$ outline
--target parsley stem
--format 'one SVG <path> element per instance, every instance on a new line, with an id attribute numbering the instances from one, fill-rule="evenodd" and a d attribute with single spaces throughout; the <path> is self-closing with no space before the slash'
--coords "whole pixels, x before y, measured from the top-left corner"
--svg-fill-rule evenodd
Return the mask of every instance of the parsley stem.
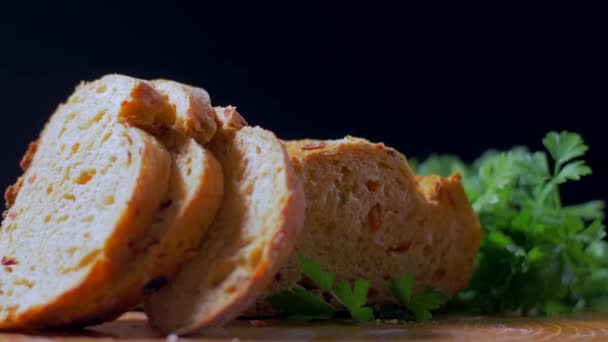
<path id="1" fill-rule="evenodd" d="M 556 209 L 560 209 L 562 207 L 561 202 L 561 197 L 559 191 L 559 187 L 556 181 L 553 182 L 554 198 L 554 204 Z M 557 162 L 556 161 L 554 168 L 554 180 L 558 175 L 561 168 L 561 163 Z"/>

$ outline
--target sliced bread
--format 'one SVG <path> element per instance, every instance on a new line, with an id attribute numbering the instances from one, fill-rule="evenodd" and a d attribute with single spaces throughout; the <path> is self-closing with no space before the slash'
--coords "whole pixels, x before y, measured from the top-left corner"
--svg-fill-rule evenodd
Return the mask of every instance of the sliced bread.
<path id="1" fill-rule="evenodd" d="M 111 75 L 94 82 L 82 84 L 69 99 L 67 103 L 60 106 L 50 119 L 37 142 L 24 159 L 25 170 L 21 180 L 7 191 L 8 208 L 0 230 L 0 256 L 2 260 L 0 282 L 0 329 L 29 329 L 68 324 L 78 320 L 83 313 L 94 312 L 99 303 L 114 294 L 106 289 L 134 272 L 132 261 L 142 252 L 134 247 L 148 232 L 154 216 L 166 195 L 171 165 L 170 154 L 155 138 L 133 125 L 155 129 L 172 123 L 176 114 L 166 100 L 147 83 L 119 75 Z"/>
<path id="2" fill-rule="evenodd" d="M 285 267 L 275 275 L 274 280 L 247 315 L 263 315 L 276 313 L 264 299 L 270 295 L 297 285 L 315 288 L 300 272 L 298 258 L 304 256 L 320 264 L 323 269 L 335 274 L 337 281 L 361 278 L 370 280 L 369 304 L 377 305 L 396 302 L 389 289 L 390 279 L 400 277 L 407 272 L 413 272 L 415 288 L 431 286 L 451 295 L 467 286 L 474 266 L 473 260 L 479 246 L 481 235 L 480 225 L 462 188 L 458 173 L 444 179 L 438 176 L 416 177 L 409 167 L 404 156 L 394 149 L 356 137 L 330 141 L 308 140 L 287 142 L 287 148 L 296 170 L 304 183 L 307 204 L 305 225 L 294 250 Z"/>
<path id="3" fill-rule="evenodd" d="M 210 325 L 220 325 L 231 320 L 252 304 L 288 257 L 304 220 L 304 201 L 303 192 L 282 143 L 270 132 L 260 128 L 245 127 L 230 134 L 220 135 L 208 145 L 222 165 L 224 176 L 224 198 L 216 218 L 203 241 L 198 255 L 182 268 L 174 280 L 146 298 L 144 307 L 152 324 L 164 333 L 188 334 Z"/>
<path id="4" fill-rule="evenodd" d="M 181 265 L 193 257 L 197 250 L 201 240 L 217 211 L 223 195 L 223 174 L 220 164 L 211 153 L 196 141 L 207 142 L 216 129 L 214 110 L 211 106 L 209 97 L 203 89 L 189 87 L 172 81 L 152 81 L 153 87 L 161 93 L 176 111 L 174 125 L 156 131 L 156 136 L 169 150 L 173 159 L 168 191 L 147 234 L 135 243 L 134 248 L 141 252 L 134 262 L 134 273 L 119 282 L 115 283 L 115 287 L 107 290 L 110 295 L 90 313 L 83 314 L 73 323 L 83 326 L 97 324 L 114 318 L 141 302 L 143 296 L 171 280 Z"/>

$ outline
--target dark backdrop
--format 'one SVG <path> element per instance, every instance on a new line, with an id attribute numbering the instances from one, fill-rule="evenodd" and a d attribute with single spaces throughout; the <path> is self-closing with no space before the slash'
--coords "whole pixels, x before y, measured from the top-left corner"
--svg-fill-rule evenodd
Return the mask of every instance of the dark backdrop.
<path id="1" fill-rule="evenodd" d="M 35 138 L 46 119 L 80 80 L 90 80 L 114 71 L 142 78 L 168 78 L 207 88 L 216 105 L 235 104 L 251 123 L 265 126 L 285 139 L 306 137 L 335 138 L 350 134 L 393 145 L 409 156 L 425 156 L 432 152 L 457 153 L 470 160 L 489 147 L 506 148 L 519 143 L 539 150 L 545 131 L 566 129 L 582 133 L 591 148 L 588 158 L 595 174 L 566 190 L 571 201 L 606 197 L 605 126 L 602 118 L 606 113 L 606 22 L 598 8 L 547 7 L 539 8 L 488 8 L 433 5 L 429 8 L 388 8 L 369 1 L 363 6 L 289 5 L 262 7 L 258 2 L 245 7 L 225 3 L 189 5 L 147 2 L 132 5 L 86 2 L 75 5 L 49 4 L 3 5 L 1 16 L 0 90 L 3 158 L 0 174 L 0 187 L 6 187 L 19 173 L 17 164 L 28 142 Z"/>

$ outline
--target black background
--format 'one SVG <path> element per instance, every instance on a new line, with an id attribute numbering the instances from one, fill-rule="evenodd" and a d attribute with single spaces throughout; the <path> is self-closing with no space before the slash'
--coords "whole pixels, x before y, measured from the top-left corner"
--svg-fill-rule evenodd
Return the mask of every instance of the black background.
<path id="1" fill-rule="evenodd" d="M 249 122 L 274 130 L 281 138 L 337 138 L 349 134 L 382 141 L 401 150 L 406 156 L 425 156 L 431 153 L 458 153 L 469 161 L 490 147 L 507 148 L 518 143 L 539 150 L 546 131 L 565 129 L 582 133 L 591 148 L 587 158 L 595 174 L 566 189 L 565 201 L 574 202 L 594 198 L 606 198 L 605 124 L 607 80 L 606 21 L 599 8 L 556 7 L 486 8 L 435 4 L 427 8 L 386 7 L 377 2 L 346 6 L 284 3 L 264 6 L 257 2 L 244 7 L 225 2 L 189 4 L 144 2 L 138 3 L 81 2 L 77 4 L 45 3 L 3 4 L 1 15 L 0 92 L 3 158 L 0 174 L 0 187 L 5 187 L 19 175 L 17 164 L 29 141 L 33 140 L 59 102 L 65 99 L 80 80 L 91 80 L 113 71 L 143 78 L 168 78 L 207 88 L 215 105 L 236 105 Z"/>

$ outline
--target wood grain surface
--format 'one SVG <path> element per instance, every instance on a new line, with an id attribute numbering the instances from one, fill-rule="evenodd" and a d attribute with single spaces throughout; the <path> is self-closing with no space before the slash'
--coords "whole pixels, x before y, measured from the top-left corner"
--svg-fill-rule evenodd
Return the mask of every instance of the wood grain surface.
<path id="1" fill-rule="evenodd" d="M 178 339 L 198 341 L 273 341 L 333 340 L 352 341 L 378 340 L 437 341 L 455 340 L 468 341 L 568 341 L 572 340 L 591 341 L 608 341 L 608 315 L 586 315 L 553 318 L 506 318 L 469 316 L 455 317 L 443 317 L 431 322 L 399 324 L 379 323 L 375 322 L 357 326 L 345 322 L 295 323 L 280 321 L 236 321 L 226 327 L 207 330 L 199 336 Z M 113 340 L 172 341 L 177 337 L 163 337 L 148 327 L 145 317 L 142 313 L 128 313 L 116 321 L 79 331 L 50 331 L 25 334 L 0 334 L 0 342 L 9 341 L 80 341 Z"/>

